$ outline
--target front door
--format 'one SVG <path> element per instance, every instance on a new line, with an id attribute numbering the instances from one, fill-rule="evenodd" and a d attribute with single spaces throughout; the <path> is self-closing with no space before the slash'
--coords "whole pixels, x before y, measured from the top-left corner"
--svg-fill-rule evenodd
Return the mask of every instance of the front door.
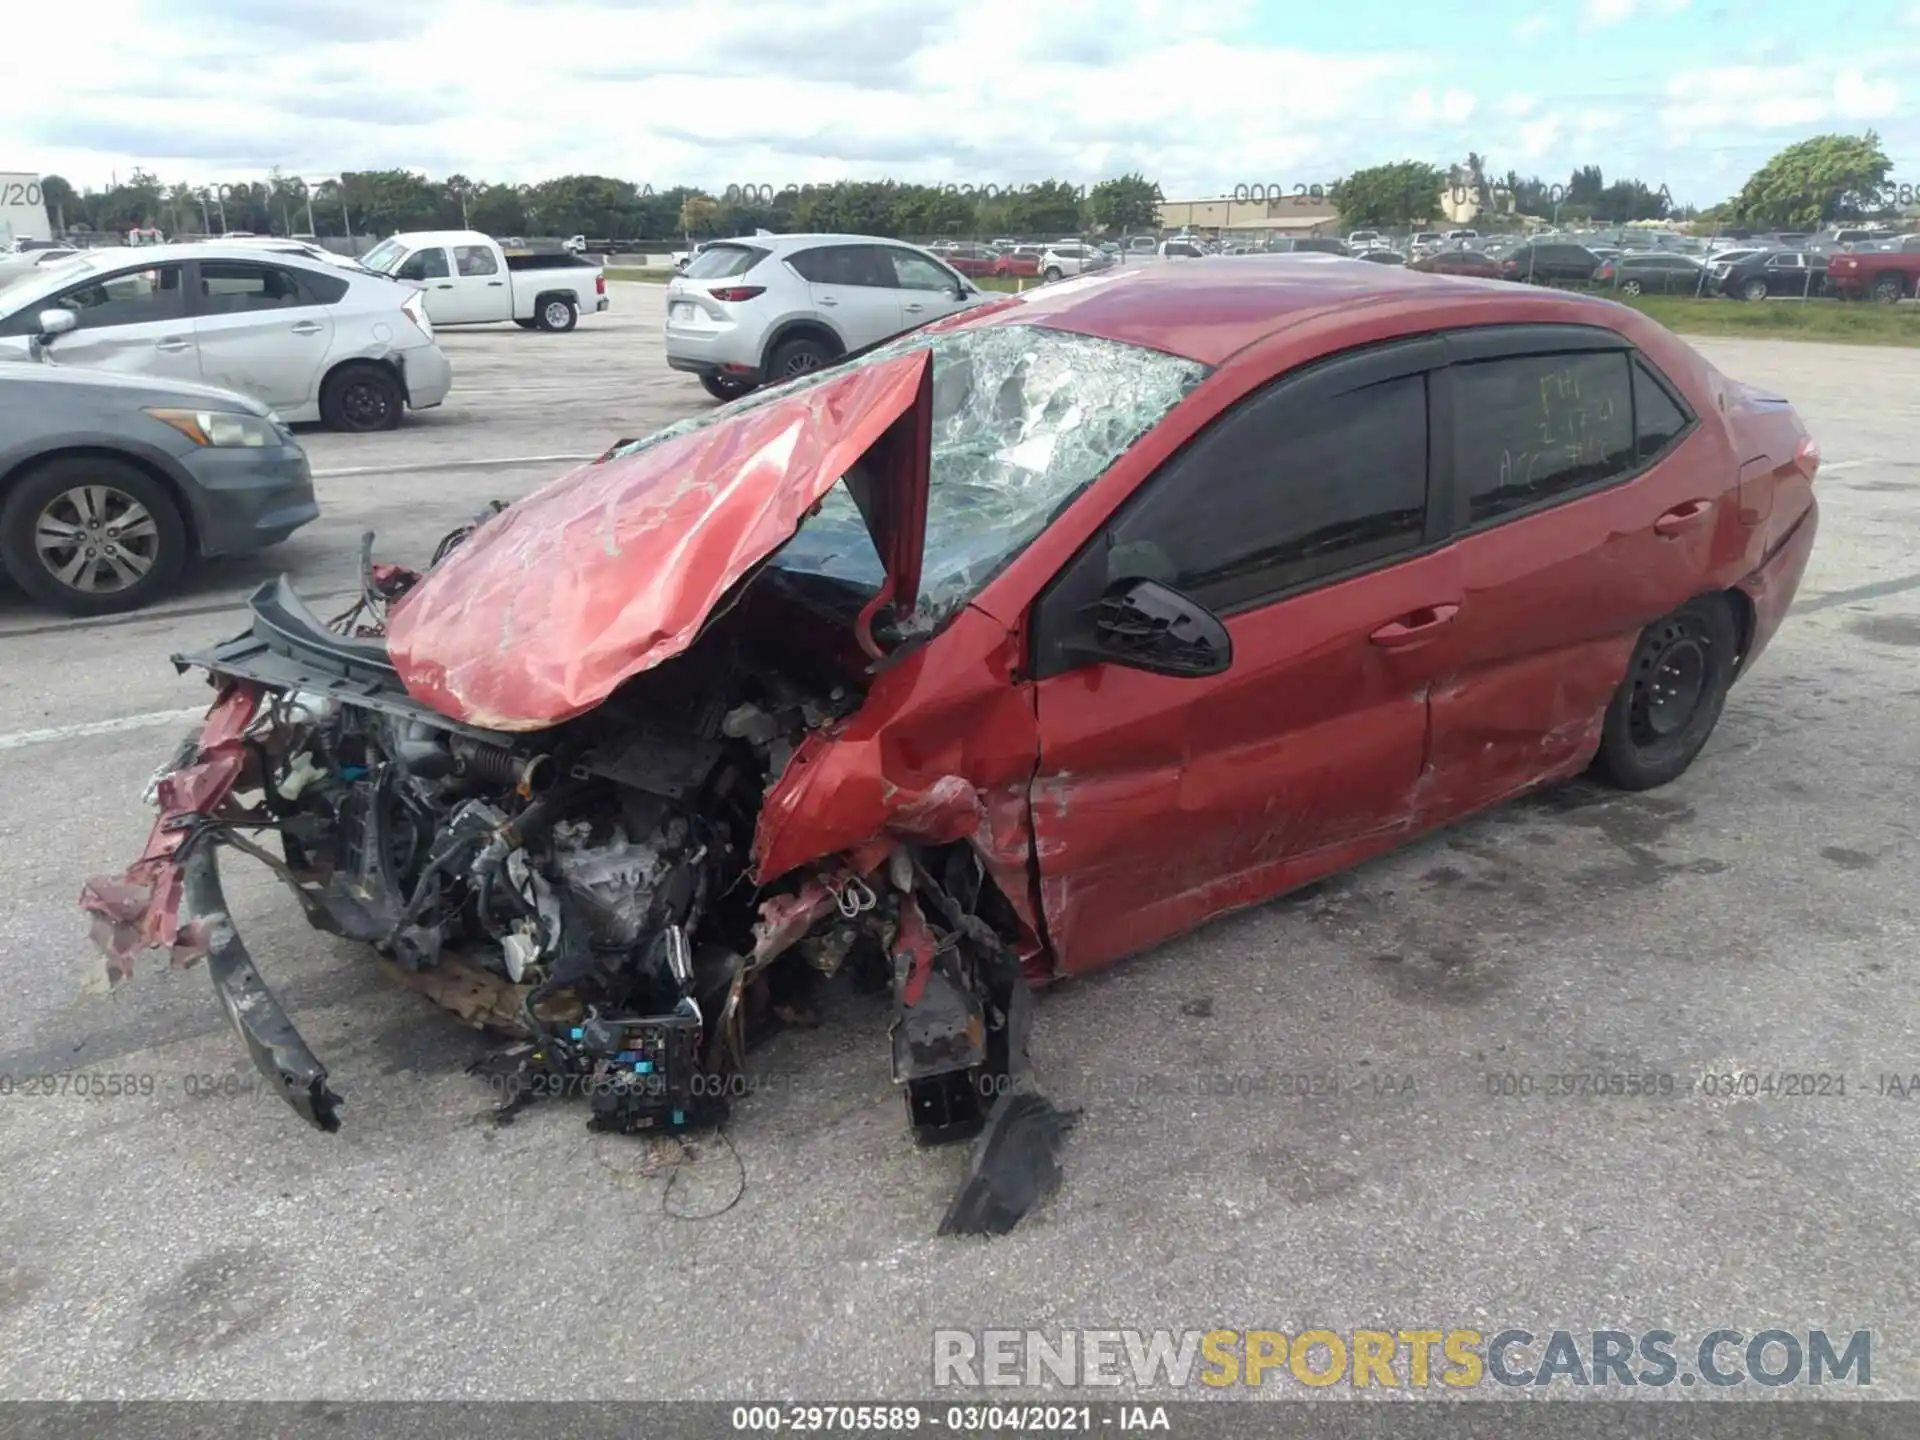
<path id="1" fill-rule="evenodd" d="M 193 327 L 200 355 L 200 376 L 206 383 L 247 393 L 280 411 L 298 409 L 313 401 L 331 344 L 333 329 L 332 313 L 304 289 L 295 271 L 255 262 L 204 260 L 198 262 Z"/>
<path id="2" fill-rule="evenodd" d="M 109 275 L 91 277 L 13 315 L 3 327 L 6 347 L 24 356 L 31 336 L 39 332 L 38 314 L 46 308 L 63 308 L 75 312 L 79 328 L 56 339 L 48 355 L 55 364 L 108 370 L 166 380 L 199 381 L 200 373 L 195 339 L 184 296 L 184 267 L 177 263 L 142 269 L 130 267 Z"/>
<path id="3" fill-rule="evenodd" d="M 430 247 L 411 253 L 395 272 L 395 278 L 420 284 L 423 288 L 423 297 L 429 320 L 435 324 L 452 324 L 460 304 L 445 247 Z"/>
<path id="4" fill-rule="evenodd" d="M 1084 972 L 1151 945 L 1222 909 L 1263 900 L 1398 842 L 1417 810 L 1426 752 L 1433 641 L 1457 616 L 1463 599 L 1457 561 L 1429 487 L 1429 375 L 1442 347 L 1425 339 L 1321 364 L 1255 392 L 1180 450 L 1128 500 L 1040 598 L 1033 615 L 1035 692 L 1042 749 L 1031 804 L 1045 924 L 1062 968 Z M 1090 623 L 1087 610 L 1116 579 L 1156 578 L 1224 617 L 1234 645 L 1231 667 L 1210 679 L 1172 678 L 1071 658 L 1071 639 Z"/>
<path id="5" fill-rule="evenodd" d="M 899 247 L 888 247 L 885 252 L 892 273 L 896 300 L 901 311 L 903 326 L 910 328 L 950 314 L 967 306 L 958 274 L 919 254 Z"/>

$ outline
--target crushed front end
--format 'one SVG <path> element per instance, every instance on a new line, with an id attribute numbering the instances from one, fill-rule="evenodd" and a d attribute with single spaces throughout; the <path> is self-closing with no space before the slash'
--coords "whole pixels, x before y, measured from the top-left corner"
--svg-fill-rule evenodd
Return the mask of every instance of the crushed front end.
<path id="1" fill-rule="evenodd" d="M 630 679 L 594 710 L 542 731 L 497 732 L 451 719 L 410 696 L 385 648 L 385 611 L 422 580 L 414 571 L 365 563 L 363 601 L 329 622 L 312 614 L 284 580 L 260 587 L 244 633 L 174 664 L 206 671 L 217 694 L 204 726 L 156 776 L 149 793 L 160 811 L 144 851 L 124 876 L 91 880 L 81 896 L 114 981 L 127 979 L 139 952 L 165 948 L 178 966 L 206 958 L 219 999 L 259 1069 L 298 1114 L 323 1131 L 338 1130 L 343 1100 L 258 971 L 228 916 L 218 869 L 224 851 L 258 859 L 285 883 L 315 928 L 368 944 L 388 975 L 505 1040 L 491 1061 L 508 1108 L 560 1093 L 581 1096 L 595 1128 L 625 1133 L 717 1125 L 753 1043 L 796 1009 L 790 997 L 843 969 L 894 995 L 893 1060 L 916 1134 L 927 1143 L 977 1138 L 971 1168 L 942 1230 L 1003 1231 L 1055 1183 L 1065 1121 L 1026 1084 L 1027 983 L 981 861 L 965 842 L 886 837 L 760 886 L 750 853 L 762 801 L 798 748 L 860 707 L 864 666 L 813 635 L 837 634 L 824 612 L 796 627 L 810 597 L 784 592 L 770 608 L 740 602 L 718 615 L 688 652 Z"/>

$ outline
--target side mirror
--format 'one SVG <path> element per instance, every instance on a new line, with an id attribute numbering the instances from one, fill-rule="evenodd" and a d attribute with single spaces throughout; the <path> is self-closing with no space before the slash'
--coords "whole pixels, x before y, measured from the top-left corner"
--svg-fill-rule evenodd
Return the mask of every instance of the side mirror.
<path id="1" fill-rule="evenodd" d="M 36 318 L 38 330 L 32 339 L 31 348 L 33 358 L 42 359 L 54 339 L 77 329 L 78 317 L 70 310 L 59 307 L 50 307 L 39 312 Z"/>
<path id="2" fill-rule="evenodd" d="M 1129 668 L 1177 678 L 1200 678 L 1220 674 L 1231 666 L 1232 638 L 1221 620 L 1205 607 L 1158 581 L 1142 578 L 1117 581 L 1093 608 L 1094 628 L 1091 643 L 1078 647 L 1083 655 Z"/>

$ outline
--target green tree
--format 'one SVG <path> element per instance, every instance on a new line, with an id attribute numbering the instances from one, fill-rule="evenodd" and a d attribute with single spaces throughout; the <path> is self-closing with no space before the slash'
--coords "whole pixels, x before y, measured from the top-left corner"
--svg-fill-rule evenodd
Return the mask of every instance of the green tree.
<path id="1" fill-rule="evenodd" d="M 681 204 L 679 214 L 679 225 L 682 233 L 690 237 L 709 235 L 714 231 L 719 209 L 717 202 L 705 194 L 696 193 L 688 196 Z"/>
<path id="2" fill-rule="evenodd" d="M 46 175 L 41 180 L 42 197 L 56 234 L 63 234 L 67 227 L 68 216 L 84 221 L 85 211 L 81 197 L 64 177 L 57 175 Z"/>
<path id="3" fill-rule="evenodd" d="M 1739 216 L 1744 222 L 1778 228 L 1814 228 L 1829 220 L 1858 218 L 1884 209 L 1883 193 L 1892 164 L 1874 130 L 1862 136 L 1823 134 L 1791 145 L 1774 156 L 1750 177 L 1734 202 Z"/>
<path id="4" fill-rule="evenodd" d="M 484 183 L 478 185 L 468 201 L 467 213 L 469 224 L 474 228 L 496 236 L 521 234 L 528 228 L 525 201 L 522 192 L 513 185 Z"/>
<path id="5" fill-rule="evenodd" d="M 1355 171 L 1334 186 L 1333 199 L 1347 228 L 1407 225 L 1432 219 L 1442 212 L 1441 199 L 1448 178 L 1444 171 L 1426 162 L 1403 160 Z"/>
<path id="6" fill-rule="evenodd" d="M 1565 193 L 1565 204 L 1585 208 L 1597 208 L 1600 204 L 1606 187 L 1602 169 L 1597 164 L 1578 168 L 1572 174 Z"/>
<path id="7" fill-rule="evenodd" d="M 1099 182 L 1088 193 L 1088 207 L 1092 220 L 1103 230 L 1112 232 L 1149 231 L 1159 229 L 1159 206 L 1164 200 L 1160 187 L 1136 171 Z"/>

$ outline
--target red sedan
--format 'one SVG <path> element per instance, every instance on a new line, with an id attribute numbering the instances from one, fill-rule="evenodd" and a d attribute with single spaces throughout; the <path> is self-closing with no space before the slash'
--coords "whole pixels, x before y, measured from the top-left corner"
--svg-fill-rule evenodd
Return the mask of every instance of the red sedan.
<path id="1" fill-rule="evenodd" d="M 1000 252 L 994 264 L 993 275 L 1002 278 L 1031 278 L 1039 276 L 1043 251 L 1040 247 L 1023 247 L 1008 251 Z"/>
<path id="2" fill-rule="evenodd" d="M 314 926 L 368 943 L 406 985 L 532 1042 L 510 1052 L 525 1094 L 587 1094 L 601 1128 L 674 1129 L 712 1123 L 756 1031 L 824 975 L 847 968 L 893 994 L 892 1067 L 923 1139 L 984 1135 L 942 1229 L 1003 1231 L 1058 1178 L 1062 1119 L 1035 1091 L 1024 1048 L 1032 989 L 1114 963 L 1229 909 L 1270 899 L 1522 793 L 1584 773 L 1633 791 L 1681 777 L 1788 612 L 1815 538 L 1817 449 L 1786 401 L 1731 380 L 1652 320 L 1598 299 L 1298 255 L 1140 267 L 1011 295 L 606 453 L 447 539 L 425 573 L 375 565 L 357 611 L 324 625 L 282 581 L 254 596 L 251 631 L 190 658 L 218 687 L 206 730 L 163 772 L 152 839 L 128 875 L 91 881 L 82 899 L 119 976 L 149 946 L 208 961 L 225 1009 L 277 1093 L 322 1130 L 339 1126 L 329 1075 L 262 980 L 225 910 L 216 858 L 262 828 L 280 837 L 275 866 Z"/>
<path id="3" fill-rule="evenodd" d="M 997 271 L 998 253 L 989 247 L 975 244 L 955 244 L 929 247 L 929 251 L 962 275 L 972 278 L 994 275 Z"/>

